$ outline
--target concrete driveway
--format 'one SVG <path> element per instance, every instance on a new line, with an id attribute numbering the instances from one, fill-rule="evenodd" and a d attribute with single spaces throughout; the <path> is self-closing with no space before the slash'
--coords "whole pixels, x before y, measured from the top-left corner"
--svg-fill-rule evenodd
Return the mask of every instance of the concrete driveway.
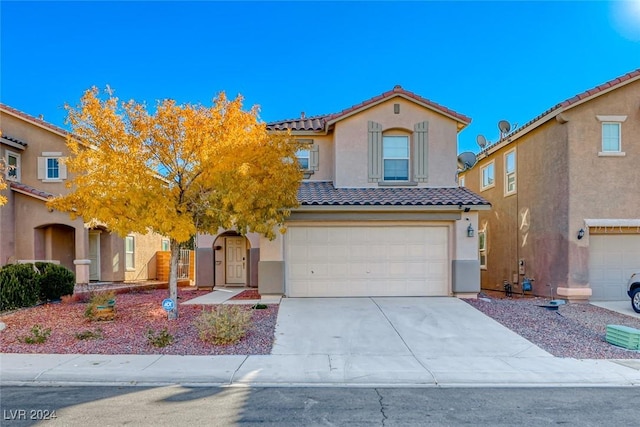
<path id="1" fill-rule="evenodd" d="M 374 355 L 412 356 L 426 358 L 458 357 L 472 355 L 479 357 L 523 357 L 552 356 L 459 299 L 442 297 L 382 297 L 378 298 L 286 298 L 281 301 L 272 354 L 285 355 L 289 354 Z"/>
<path id="2" fill-rule="evenodd" d="M 408 298 L 394 297 L 387 298 L 283 298 L 280 305 L 273 349 L 270 356 L 253 356 L 244 363 L 235 376 L 240 383 L 263 383 L 350 384 L 421 385 L 528 384 L 553 381 L 562 372 L 564 381 L 584 381 L 585 375 L 594 371 L 594 365 L 573 366 L 564 359 L 557 359 L 457 298 Z M 599 376 L 593 382 L 602 380 Z"/>

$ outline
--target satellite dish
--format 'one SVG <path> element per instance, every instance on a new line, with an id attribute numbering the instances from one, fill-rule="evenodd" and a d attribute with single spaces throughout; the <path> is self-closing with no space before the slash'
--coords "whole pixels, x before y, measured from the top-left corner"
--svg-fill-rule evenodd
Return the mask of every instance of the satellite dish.
<path id="1" fill-rule="evenodd" d="M 482 135 L 478 135 L 476 139 L 476 141 L 480 148 L 483 149 L 486 147 L 487 143 L 487 142 L 486 138 Z"/>
<path id="2" fill-rule="evenodd" d="M 507 134 L 511 130 L 511 126 L 508 121 L 504 120 L 500 120 L 498 124 L 498 127 L 501 132 L 503 135 Z"/>
<path id="3" fill-rule="evenodd" d="M 458 157 L 458 166 L 461 171 L 465 171 L 472 168 L 476 163 L 477 159 L 475 154 L 471 152 L 462 152 Z"/>

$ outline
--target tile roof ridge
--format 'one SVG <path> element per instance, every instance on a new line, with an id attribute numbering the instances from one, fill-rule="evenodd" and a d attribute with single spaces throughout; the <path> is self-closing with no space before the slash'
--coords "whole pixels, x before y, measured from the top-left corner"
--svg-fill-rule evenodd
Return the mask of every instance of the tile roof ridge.
<path id="1" fill-rule="evenodd" d="M 614 90 L 616 86 L 626 82 L 631 79 L 640 76 L 640 68 L 638 68 L 600 84 L 585 90 L 566 99 L 552 106 L 517 128 L 506 135 L 504 139 L 506 139 L 516 134 L 522 130 L 532 125 L 549 114 L 561 108 L 565 108 L 570 107 L 582 100 L 599 94 L 609 89 Z M 500 140 L 482 150 L 484 152 L 499 144 Z"/>
<path id="2" fill-rule="evenodd" d="M 46 121 L 42 118 L 36 117 L 3 103 L 0 103 L 0 109 L 4 109 L 10 113 L 18 116 L 22 118 L 33 122 L 41 126 L 49 129 L 55 132 L 60 133 L 66 135 L 72 135 L 72 133 L 58 126 Z"/>

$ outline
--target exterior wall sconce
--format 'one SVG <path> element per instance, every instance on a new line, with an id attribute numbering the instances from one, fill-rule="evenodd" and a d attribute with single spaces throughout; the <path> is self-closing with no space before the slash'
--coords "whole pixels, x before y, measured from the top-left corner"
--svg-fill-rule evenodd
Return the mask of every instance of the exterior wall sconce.
<path id="1" fill-rule="evenodd" d="M 585 232 L 584 229 L 581 228 L 578 232 L 577 237 L 578 240 L 581 240 L 584 236 Z"/>
<path id="2" fill-rule="evenodd" d="M 222 249 L 222 246 L 216 245 L 215 247 L 214 245 L 214 250 L 215 250 L 217 251 Z"/>
<path id="3" fill-rule="evenodd" d="M 474 237 L 474 230 L 471 224 L 469 224 L 469 226 L 467 228 L 467 237 Z"/>

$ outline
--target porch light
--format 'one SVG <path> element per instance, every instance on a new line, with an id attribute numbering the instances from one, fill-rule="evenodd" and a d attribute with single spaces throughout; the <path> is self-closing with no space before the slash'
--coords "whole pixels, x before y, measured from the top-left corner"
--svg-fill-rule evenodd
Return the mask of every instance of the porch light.
<path id="1" fill-rule="evenodd" d="M 581 240 L 584 236 L 585 232 L 584 229 L 581 228 L 578 232 L 577 237 L 578 240 Z"/>
<path id="2" fill-rule="evenodd" d="M 474 237 L 474 230 L 472 226 L 472 224 L 468 224 L 470 225 L 467 228 L 467 237 Z"/>

